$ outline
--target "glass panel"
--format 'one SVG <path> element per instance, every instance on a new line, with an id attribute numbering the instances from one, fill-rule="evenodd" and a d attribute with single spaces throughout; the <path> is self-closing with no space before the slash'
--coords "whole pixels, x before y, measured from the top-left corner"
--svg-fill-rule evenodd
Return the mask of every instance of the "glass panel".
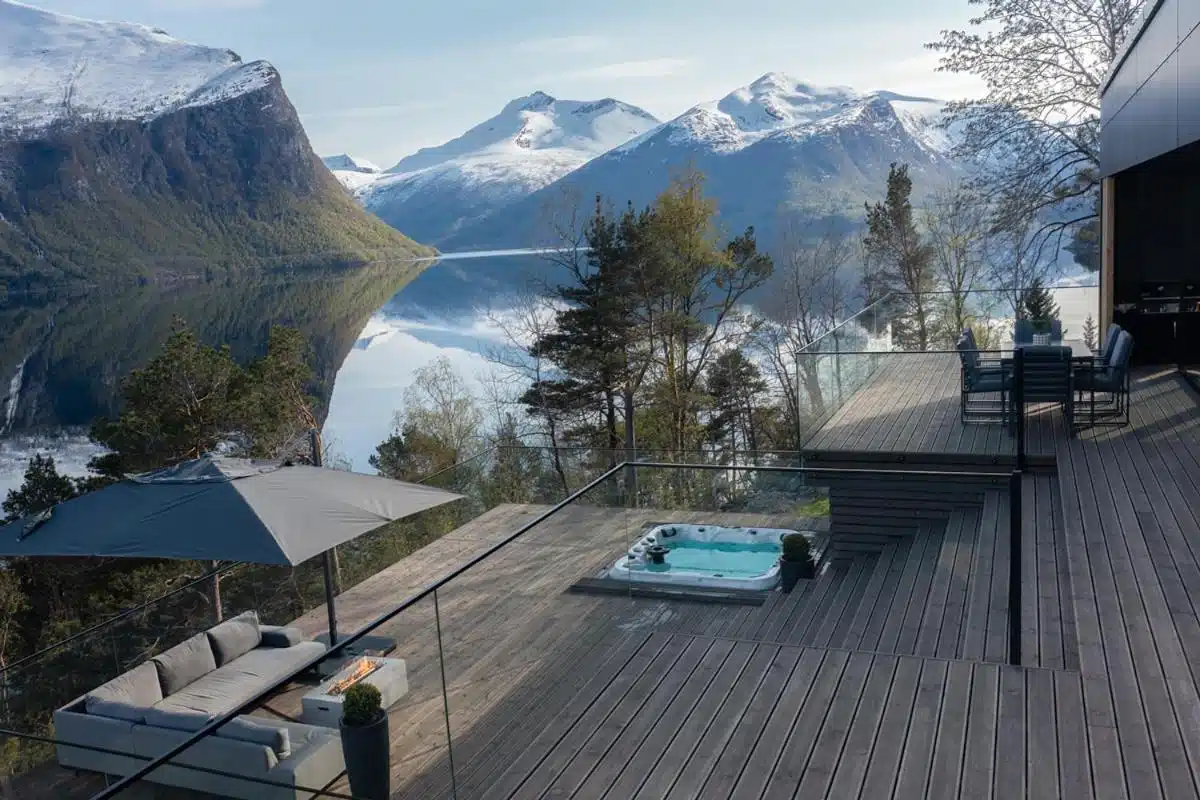
<path id="1" fill-rule="evenodd" d="M 604 584 L 597 579 L 627 551 L 635 531 L 627 507 L 626 481 L 631 470 L 621 470 L 527 531 L 520 538 L 459 575 L 438 591 L 450 712 L 450 724 L 458 797 L 478 797 L 486 791 L 502 796 L 514 791 L 519 796 L 538 796 L 540 789 L 521 781 L 564 731 L 568 715 L 586 710 L 580 703 L 594 670 L 609 662 L 610 649 L 625 636 L 623 624 L 637 624 L 639 603 L 630 599 L 622 582 Z M 543 509 L 524 507 L 485 526 L 470 526 L 460 534 L 494 543 L 528 523 Z"/>

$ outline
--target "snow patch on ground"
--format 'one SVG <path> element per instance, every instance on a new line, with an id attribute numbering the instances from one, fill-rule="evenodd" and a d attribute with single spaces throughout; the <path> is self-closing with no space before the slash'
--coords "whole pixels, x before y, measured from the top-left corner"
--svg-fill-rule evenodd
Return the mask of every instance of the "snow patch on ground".
<path id="1" fill-rule="evenodd" d="M 180 41 L 159 30 L 136 24 L 92 21 L 47 11 L 9 0 L 0 0 L 0 127 L 35 130 L 65 118 L 102 119 L 148 119 L 180 108 L 219 102 L 264 87 L 277 76 L 273 68 L 264 62 L 243 63 L 235 52 Z"/>

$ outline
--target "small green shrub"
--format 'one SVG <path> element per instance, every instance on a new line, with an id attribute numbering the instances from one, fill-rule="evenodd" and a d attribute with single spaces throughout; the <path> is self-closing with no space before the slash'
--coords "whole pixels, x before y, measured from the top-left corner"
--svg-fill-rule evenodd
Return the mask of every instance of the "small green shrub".
<path id="1" fill-rule="evenodd" d="M 784 535 L 782 542 L 782 559 L 790 562 L 812 563 L 809 538 L 800 533 L 793 533 Z"/>
<path id="2" fill-rule="evenodd" d="M 795 509 L 795 514 L 799 516 L 810 517 L 818 517 L 829 516 L 831 512 L 830 505 L 830 501 L 828 497 L 817 497 L 805 504 L 800 506 Z"/>
<path id="3" fill-rule="evenodd" d="M 381 694 L 378 688 L 369 683 L 360 681 L 345 691 L 343 702 L 343 721 L 347 726 L 358 727 L 367 725 L 376 721 L 382 711 L 381 704 Z"/>

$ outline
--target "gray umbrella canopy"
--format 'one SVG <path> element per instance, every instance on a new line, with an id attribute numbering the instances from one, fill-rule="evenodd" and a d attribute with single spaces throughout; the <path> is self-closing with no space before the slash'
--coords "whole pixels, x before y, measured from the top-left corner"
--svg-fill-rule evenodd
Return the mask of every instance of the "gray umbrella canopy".
<path id="1" fill-rule="evenodd" d="M 440 489 L 377 477 L 310 466 L 206 456 L 133 478 L 57 505 L 50 513 L 27 517 L 0 528 L 0 556 L 96 556 L 235 561 L 293 566 L 384 524 L 462 498 Z"/>

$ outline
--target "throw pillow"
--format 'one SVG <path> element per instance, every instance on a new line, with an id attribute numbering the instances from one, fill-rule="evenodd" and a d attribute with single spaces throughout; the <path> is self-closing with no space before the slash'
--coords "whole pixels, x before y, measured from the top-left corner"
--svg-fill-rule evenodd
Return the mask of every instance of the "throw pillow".
<path id="1" fill-rule="evenodd" d="M 164 697 L 169 696 L 190 684 L 204 675 L 215 670 L 216 666 L 213 652 L 206 634 L 200 633 L 181 643 L 163 653 L 153 657 L 151 661 L 155 664 Z"/>
<path id="2" fill-rule="evenodd" d="M 248 611 L 223 622 L 206 632 L 215 658 L 216 667 L 221 667 L 259 646 L 261 637 L 257 615 L 255 611 Z"/>

